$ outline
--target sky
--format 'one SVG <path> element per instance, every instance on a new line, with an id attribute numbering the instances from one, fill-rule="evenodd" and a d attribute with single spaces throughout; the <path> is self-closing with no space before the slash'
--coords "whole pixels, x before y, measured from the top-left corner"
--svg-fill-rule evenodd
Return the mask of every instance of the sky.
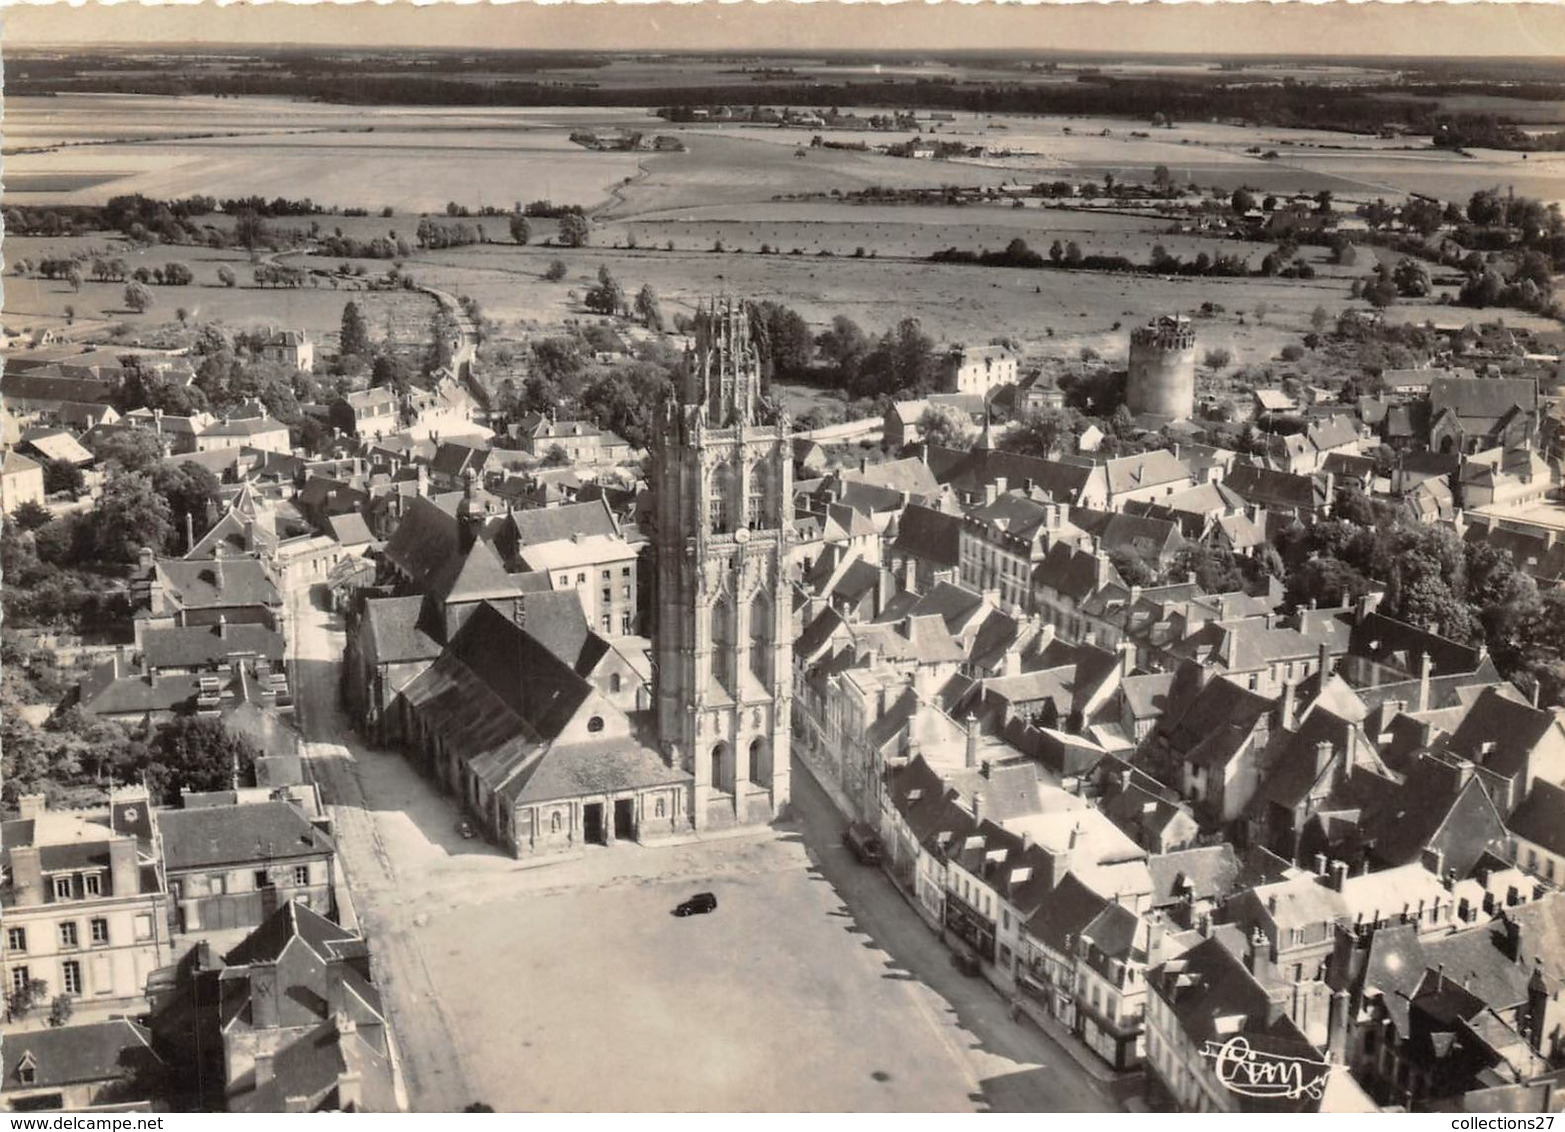
<path id="1" fill-rule="evenodd" d="M 1242 3 L 932 3 L 910 0 L 898 4 L 773 1 L 769 3 L 514 3 L 394 2 L 225 4 L 79 4 L 0 0 L 0 45 L 203 43 L 543 48 L 585 50 L 991 49 L 1234 54 L 1565 56 L 1565 2 Z"/>

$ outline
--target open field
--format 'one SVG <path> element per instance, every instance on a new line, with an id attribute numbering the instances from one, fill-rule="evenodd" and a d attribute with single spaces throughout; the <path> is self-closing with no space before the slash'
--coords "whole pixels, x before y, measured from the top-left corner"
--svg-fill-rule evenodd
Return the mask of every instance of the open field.
<path id="1" fill-rule="evenodd" d="M 1268 191 L 1331 190 L 1346 201 L 1419 191 L 1455 200 L 1496 183 L 1551 201 L 1565 196 L 1565 156 L 1479 151 L 1467 158 L 1432 149 L 1420 138 L 1387 139 L 1329 132 L 1190 122 L 1155 131 L 1129 120 L 1082 117 L 960 114 L 928 131 L 929 136 L 1015 151 L 1015 156 L 936 162 L 836 150 L 794 155 L 818 130 L 744 125 L 670 124 L 635 108 L 430 108 L 341 106 L 263 98 L 219 99 L 72 95 L 6 99 L 7 189 L 17 200 L 40 204 L 91 203 L 125 191 L 163 197 L 193 194 L 309 197 L 330 205 L 436 212 L 453 198 L 471 206 L 542 198 L 605 207 L 605 215 L 627 217 L 650 211 L 709 204 L 767 201 L 776 194 L 883 186 L 993 185 L 1104 176 L 1143 181 L 1162 163 L 1181 181 L 1230 188 L 1245 184 Z M 578 126 L 677 134 L 689 145 L 686 153 L 593 153 L 572 145 L 565 135 Z M 827 132 L 828 138 L 884 145 L 912 134 Z M 1256 146 L 1280 154 L 1273 161 L 1245 151 Z"/>

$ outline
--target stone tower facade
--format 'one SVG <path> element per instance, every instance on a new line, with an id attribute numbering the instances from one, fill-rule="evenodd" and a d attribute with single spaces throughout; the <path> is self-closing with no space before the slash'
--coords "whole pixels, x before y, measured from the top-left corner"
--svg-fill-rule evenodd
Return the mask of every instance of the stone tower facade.
<path id="1" fill-rule="evenodd" d="M 1187 419 L 1193 415 L 1196 383 L 1196 342 L 1193 324 L 1188 317 L 1164 315 L 1131 331 L 1127 386 L 1127 405 L 1134 414 L 1153 414 L 1174 420 Z"/>
<path id="2" fill-rule="evenodd" d="M 656 521 L 655 693 L 659 738 L 666 758 L 693 776 L 692 820 L 697 829 L 770 821 L 789 800 L 792 649 L 788 548 L 792 533 L 792 472 L 790 426 L 786 416 L 760 395 L 761 367 L 747 306 L 727 300 L 700 312 L 683 385 L 665 405 L 651 448 Z"/>

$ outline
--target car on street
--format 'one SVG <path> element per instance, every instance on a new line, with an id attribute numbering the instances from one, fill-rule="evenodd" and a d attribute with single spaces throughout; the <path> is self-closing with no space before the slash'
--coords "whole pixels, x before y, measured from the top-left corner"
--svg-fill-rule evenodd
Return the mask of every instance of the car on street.
<path id="1" fill-rule="evenodd" d="M 673 914 L 679 917 L 709 913 L 715 911 L 717 907 L 717 900 L 714 894 L 706 892 L 696 894 L 676 907 Z"/>
<path id="2" fill-rule="evenodd" d="M 971 951 L 965 948 L 959 948 L 951 953 L 951 963 L 963 974 L 970 977 L 977 976 L 980 972 L 980 963 L 978 957 Z"/>
<path id="3" fill-rule="evenodd" d="M 883 846 L 874 829 L 862 821 L 855 821 L 849 825 L 842 835 L 843 844 L 861 864 L 871 865 L 880 863 L 883 857 Z"/>

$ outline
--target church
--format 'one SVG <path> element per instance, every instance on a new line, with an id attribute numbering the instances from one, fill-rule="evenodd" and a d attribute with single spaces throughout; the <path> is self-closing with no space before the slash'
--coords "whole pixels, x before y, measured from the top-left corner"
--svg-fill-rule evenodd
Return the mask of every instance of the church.
<path id="1" fill-rule="evenodd" d="M 600 636 L 584 616 L 577 592 L 546 589 L 527 573 L 507 573 L 493 544 L 505 508 L 471 478 L 459 496 L 418 501 L 386 549 L 395 572 L 393 596 L 368 598 L 350 619 L 345 657 L 345 697 L 367 735 L 396 747 L 461 804 L 483 834 L 521 858 L 625 840 L 642 842 L 771 821 L 788 802 L 791 674 L 787 560 L 791 533 L 791 440 L 788 420 L 761 394 L 761 364 L 746 305 L 727 301 L 701 313 L 682 382 L 666 403 L 652 451 L 654 595 L 650 690 L 632 652 L 646 642 Z"/>

